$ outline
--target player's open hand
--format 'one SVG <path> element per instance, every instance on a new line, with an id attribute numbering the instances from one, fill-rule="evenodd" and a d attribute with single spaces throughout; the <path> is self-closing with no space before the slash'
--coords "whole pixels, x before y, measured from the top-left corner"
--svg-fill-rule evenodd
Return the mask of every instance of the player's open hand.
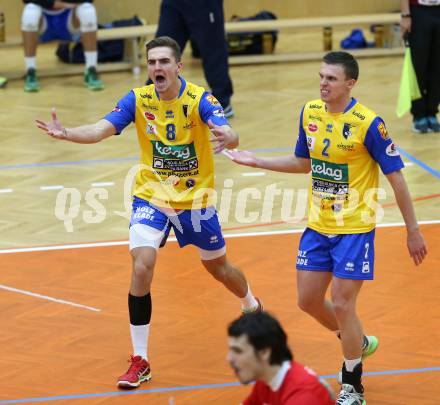
<path id="1" fill-rule="evenodd" d="M 422 235 L 419 230 L 408 233 L 407 238 L 407 244 L 410 255 L 416 265 L 421 264 L 427 254 L 427 250 L 425 242 Z"/>
<path id="2" fill-rule="evenodd" d="M 236 136 L 229 125 L 224 125 L 220 126 L 216 125 L 209 119 L 208 124 L 210 129 L 213 136 L 209 139 L 213 144 L 213 150 L 216 154 L 221 152 L 236 140 Z"/>
<path id="3" fill-rule="evenodd" d="M 229 157 L 235 162 L 242 165 L 246 166 L 255 167 L 257 166 L 257 162 L 256 158 L 252 153 L 248 151 L 232 150 L 228 150 L 227 153 L 228 157 Z"/>
<path id="4" fill-rule="evenodd" d="M 51 113 L 51 121 L 47 122 L 47 123 L 40 120 L 35 120 L 38 128 L 44 131 L 49 135 L 54 138 L 64 140 L 62 139 L 66 139 L 66 133 L 65 129 L 61 124 L 57 117 L 55 108 L 52 108 Z"/>

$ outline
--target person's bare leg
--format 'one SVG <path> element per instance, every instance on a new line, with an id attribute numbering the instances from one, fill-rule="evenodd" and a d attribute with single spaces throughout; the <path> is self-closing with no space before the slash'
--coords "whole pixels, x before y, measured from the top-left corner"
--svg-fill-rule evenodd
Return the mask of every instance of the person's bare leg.
<path id="1" fill-rule="evenodd" d="M 202 260 L 202 264 L 215 279 L 223 283 L 228 290 L 238 297 L 241 298 L 245 297 L 248 291 L 248 284 L 244 275 L 242 271 L 235 267 L 230 264 L 226 258 L 226 255 L 221 256 L 221 257 L 210 260 Z"/>
<path id="2" fill-rule="evenodd" d="M 98 32 L 95 31 L 91 32 L 82 32 L 81 35 L 81 39 L 84 49 L 85 52 L 97 51 L 97 33 Z"/>
<path id="3" fill-rule="evenodd" d="M 131 249 L 132 263 L 132 272 L 131 283 L 128 298 L 128 303 L 130 323 L 130 332 L 133 349 L 133 354 L 130 359 L 130 366 L 126 373 L 118 377 L 117 384 L 118 388 L 137 388 L 142 382 L 151 380 L 151 372 L 150 365 L 148 361 L 148 347 L 150 324 L 152 309 L 152 302 L 150 290 L 157 253 L 153 247 L 142 246 Z"/>
<path id="4" fill-rule="evenodd" d="M 351 280 L 334 277 L 331 290 L 331 294 L 335 315 L 339 326 L 342 349 L 345 359 L 354 359 L 361 358 L 362 354 L 363 332 L 362 326 L 356 312 L 356 303 L 358 294 L 362 286 L 363 280 Z"/>
<path id="5" fill-rule="evenodd" d="M 148 294 L 150 290 L 153 276 L 157 253 L 155 249 L 151 247 L 139 247 L 131 250 L 132 262 L 132 275 L 130 287 L 130 293 L 134 296 L 142 296 Z"/>
<path id="6" fill-rule="evenodd" d="M 38 32 L 36 32 L 22 31 L 23 45 L 24 53 L 25 57 L 35 57 L 36 55 L 37 48 L 38 42 Z"/>
<path id="7" fill-rule="evenodd" d="M 313 317 L 326 328 L 332 331 L 336 331 L 339 329 L 332 303 L 325 298 L 326 292 L 332 279 L 332 273 L 329 272 L 317 271 L 297 270 L 297 280 L 298 304 L 299 308 Z"/>

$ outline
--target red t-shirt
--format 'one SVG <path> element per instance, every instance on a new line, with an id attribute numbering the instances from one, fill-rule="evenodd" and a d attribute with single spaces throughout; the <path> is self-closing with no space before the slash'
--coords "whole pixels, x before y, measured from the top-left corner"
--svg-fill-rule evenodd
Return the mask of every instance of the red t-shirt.
<path id="1" fill-rule="evenodd" d="M 319 380 L 317 375 L 310 369 L 296 362 L 292 362 L 290 368 L 286 374 L 280 387 L 277 391 L 272 391 L 271 387 L 262 381 L 257 380 L 250 395 L 243 401 L 242 405 L 334 405 L 335 401 L 331 399 L 330 393 L 327 389 Z"/>

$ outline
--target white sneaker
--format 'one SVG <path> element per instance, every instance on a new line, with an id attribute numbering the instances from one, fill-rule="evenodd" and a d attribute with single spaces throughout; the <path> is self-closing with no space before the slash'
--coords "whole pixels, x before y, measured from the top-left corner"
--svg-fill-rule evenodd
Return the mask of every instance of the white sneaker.
<path id="1" fill-rule="evenodd" d="M 353 385 L 347 384 L 343 384 L 339 395 L 336 401 L 336 405 L 366 405 L 366 401 L 364 400 L 363 389 L 362 385 L 360 386 L 363 392 L 357 392 Z"/>

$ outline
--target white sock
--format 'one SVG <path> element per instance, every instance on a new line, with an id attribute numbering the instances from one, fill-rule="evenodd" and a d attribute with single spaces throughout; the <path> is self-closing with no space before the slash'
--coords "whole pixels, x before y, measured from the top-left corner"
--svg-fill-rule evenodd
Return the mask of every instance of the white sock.
<path id="1" fill-rule="evenodd" d="M 97 51 L 86 51 L 84 52 L 85 60 L 85 66 L 87 70 L 90 67 L 96 67 L 97 65 Z"/>
<path id="2" fill-rule="evenodd" d="M 145 359 L 148 360 L 147 354 L 148 344 L 149 331 L 150 325 L 130 325 L 131 338 L 133 347 L 133 356 L 140 356 Z"/>
<path id="3" fill-rule="evenodd" d="M 361 358 L 362 357 L 350 360 L 344 358 L 345 366 L 347 371 L 349 372 L 353 372 L 353 371 L 356 366 L 356 365 L 361 363 Z"/>
<path id="4" fill-rule="evenodd" d="M 247 310 L 254 310 L 259 306 L 258 302 L 253 295 L 249 286 L 248 284 L 248 291 L 245 297 L 241 298 L 240 298 L 242 309 Z"/>
<path id="5" fill-rule="evenodd" d="M 32 69 L 30 68 L 36 69 L 36 58 L 35 56 L 33 57 L 25 57 L 25 64 L 26 70 Z"/>

